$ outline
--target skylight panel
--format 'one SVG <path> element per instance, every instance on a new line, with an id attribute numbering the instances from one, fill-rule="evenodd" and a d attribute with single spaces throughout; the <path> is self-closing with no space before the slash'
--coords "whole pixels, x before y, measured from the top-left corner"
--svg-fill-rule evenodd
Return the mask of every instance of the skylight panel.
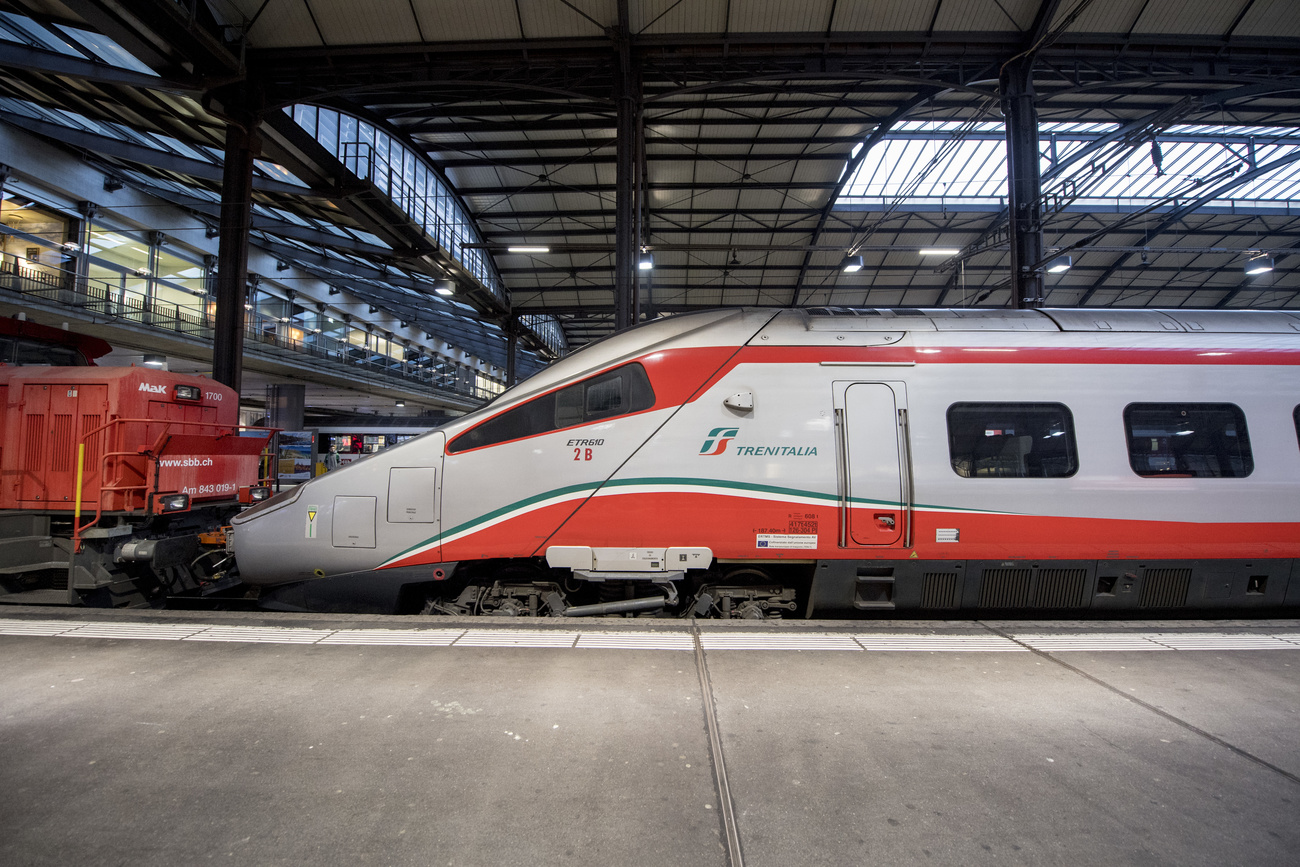
<path id="1" fill-rule="evenodd" d="M 1120 128 L 1119 123 L 1062 122 L 1042 122 L 1039 127 L 1040 136 L 1048 136 L 1055 134 L 1062 138 L 1068 138 L 1074 136 L 1082 139 L 1089 140 L 1111 133 Z"/>
<path id="2" fill-rule="evenodd" d="M 1246 126 L 1210 125 L 1175 125 L 1166 130 L 1169 135 L 1190 135 L 1210 137 L 1246 137 L 1253 136 L 1257 138 L 1295 140 L 1300 134 L 1296 129 L 1283 127 Z"/>
<path id="3" fill-rule="evenodd" d="M 81 57 L 82 55 L 74 48 L 48 30 L 28 18 L 0 10 L 0 36 L 9 41 L 49 50 L 68 56 Z"/>
<path id="4" fill-rule="evenodd" d="M 0 41 L 5 41 L 20 44 L 30 44 L 32 40 L 20 31 L 11 28 L 5 18 L 5 13 L 0 12 Z"/>
<path id="5" fill-rule="evenodd" d="M 277 208 L 268 208 L 271 212 L 279 217 L 282 221 L 291 223 L 302 227 L 313 228 L 320 228 L 294 213 L 285 209 Z"/>
<path id="6" fill-rule="evenodd" d="M 351 228 L 347 231 L 354 237 L 366 243 L 379 247 L 387 247 L 388 245 L 377 236 L 367 232 L 355 228 Z"/>
<path id="7" fill-rule="evenodd" d="M 113 137 L 114 131 L 110 125 L 97 123 L 92 121 L 77 113 L 62 109 L 47 109 L 38 107 L 39 111 L 46 113 L 51 121 L 72 128 L 90 132 L 109 137 Z"/>
<path id="8" fill-rule="evenodd" d="M 124 125 L 104 122 L 96 122 L 87 120 L 86 122 L 96 124 L 97 128 L 110 130 L 105 134 L 111 136 L 115 135 L 135 144 L 162 152 L 170 152 L 169 148 L 150 133 L 133 129 Z"/>
<path id="9" fill-rule="evenodd" d="M 1119 128 L 1115 123 L 1051 123 L 1040 126 L 1040 153 L 1045 192 L 1091 202 L 1106 201 L 1129 203 L 1205 195 L 1246 171 L 1253 152 L 1253 166 L 1265 165 L 1300 148 L 1300 131 L 1279 128 L 1184 125 L 1157 135 L 1161 166 L 1157 169 L 1149 140 L 1124 151 L 1117 143 L 1100 148 L 1086 159 L 1075 160 L 1079 151 Z M 913 121 L 902 124 L 864 156 L 853 176 L 846 181 L 843 196 L 847 203 L 886 207 L 899 200 L 922 205 L 927 198 L 958 206 L 963 200 L 980 205 L 1002 204 L 1007 189 L 1005 143 L 988 134 L 1002 124 Z M 1295 199 L 1300 182 L 1299 162 L 1224 192 L 1223 200 L 1266 202 Z M 959 132 L 975 133 L 955 142 L 949 137 Z M 933 134 L 930 138 L 917 137 L 919 132 Z"/>
<path id="10" fill-rule="evenodd" d="M 109 37 L 69 26 L 58 24 L 59 30 L 93 57 L 115 67 L 157 77 L 157 73 L 134 57 Z"/>
<path id="11" fill-rule="evenodd" d="M 307 189 L 308 185 L 287 169 L 276 163 L 261 159 L 255 159 L 255 165 L 261 174 L 275 180 Z"/>
<path id="12" fill-rule="evenodd" d="M 194 148 L 175 138 L 157 133 L 149 133 L 149 138 L 156 143 L 155 149 L 169 150 L 179 155 L 202 162 L 213 163 L 208 155 Z M 213 164 L 220 165 L 219 161 Z"/>
<path id="13" fill-rule="evenodd" d="M 315 248 L 297 239 L 285 237 L 277 240 L 280 245 L 306 251 L 315 251 Z"/>
<path id="14" fill-rule="evenodd" d="M 343 227 L 328 221 L 321 221 L 314 227 L 323 232 L 344 238 L 348 238 L 352 237 L 351 233 Z"/>
<path id="15" fill-rule="evenodd" d="M 34 118 L 41 117 L 34 104 L 26 101 L 5 97 L 0 97 L 0 110 L 27 117 Z"/>

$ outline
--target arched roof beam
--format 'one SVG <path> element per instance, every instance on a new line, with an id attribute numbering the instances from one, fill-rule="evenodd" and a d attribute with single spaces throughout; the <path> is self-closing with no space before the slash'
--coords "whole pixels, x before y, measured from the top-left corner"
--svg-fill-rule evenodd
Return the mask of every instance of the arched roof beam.
<path id="1" fill-rule="evenodd" d="M 1216 199 L 1221 198 L 1225 193 L 1271 172 L 1300 160 L 1300 147 L 1290 153 L 1250 170 L 1235 175 L 1230 179 L 1185 204 L 1175 207 L 1150 234 L 1158 235 L 1168 230 L 1184 217 Z M 1074 250 L 1086 249 L 1089 242 L 1097 238 L 1117 231 L 1137 218 L 1170 201 L 1178 201 L 1183 196 L 1175 196 L 1163 200 L 1150 207 L 1129 215 L 1116 223 L 1095 232 L 1075 243 L 1052 254 L 1054 256 Z M 1079 299 L 1075 306 L 1085 306 L 1094 294 L 1101 289 L 1115 272 L 1124 267 L 1133 254 L 1129 253 L 1121 256 L 1107 269 Z"/>
<path id="2" fill-rule="evenodd" d="M 1048 182 L 1062 178 L 1069 169 L 1109 152 L 1128 152 L 1151 140 L 1161 129 L 1172 125 L 1196 107 L 1195 99 L 1188 97 L 1173 105 L 1163 108 L 1125 124 L 1093 141 L 1051 166 L 1042 175 L 1044 203 L 1055 195 L 1055 190 L 1046 189 Z M 941 306 L 948 291 L 956 286 L 957 263 L 1004 244 L 1009 215 L 1009 209 L 1003 206 L 996 217 L 979 237 L 965 246 L 960 254 L 937 266 L 937 270 L 952 269 L 953 275 L 939 300 Z M 1065 209 L 1063 202 L 1071 201 L 1082 195 L 1082 190 L 1076 189 L 1067 197 L 1057 197 L 1059 204 L 1052 209 L 1053 214 Z"/>
<path id="3" fill-rule="evenodd" d="M 839 198 L 870 150 L 884 138 L 892 127 L 916 108 L 933 98 L 942 89 L 934 88 L 914 96 L 880 122 L 863 143 L 857 154 L 848 161 L 846 167 L 826 204 L 821 208 L 816 226 L 811 234 L 810 245 L 818 246 L 822 234 Z M 807 275 L 813 255 L 813 251 L 806 251 L 795 284 L 789 306 L 798 307 L 804 280 Z"/>

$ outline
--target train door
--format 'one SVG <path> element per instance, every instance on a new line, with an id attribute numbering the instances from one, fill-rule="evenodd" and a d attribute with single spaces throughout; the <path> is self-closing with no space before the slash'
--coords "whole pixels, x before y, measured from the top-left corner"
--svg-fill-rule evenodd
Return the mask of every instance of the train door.
<path id="1" fill-rule="evenodd" d="M 20 499 L 34 503 L 44 502 L 71 509 L 75 483 L 77 446 L 82 434 L 101 424 L 103 408 L 107 399 L 107 386 L 74 382 L 61 384 L 29 383 L 23 387 L 23 469 Z M 82 492 L 90 488 L 91 481 L 98 478 L 101 439 L 97 436 L 88 440 Z"/>
<path id="2" fill-rule="evenodd" d="M 441 546 L 439 542 L 442 526 L 440 509 L 444 442 L 444 434 L 430 434 L 422 441 L 426 444 L 425 455 L 438 455 L 429 462 L 418 466 L 393 466 L 389 468 L 386 513 L 380 516 L 382 520 L 386 518 L 380 529 L 382 545 L 403 550 L 420 547 L 423 553 L 423 562 L 437 562 L 441 557 Z M 337 535 L 339 517 L 336 498 L 335 526 Z M 399 449 L 391 453 L 397 455 L 406 453 Z M 408 447 L 407 452 L 416 454 L 415 450 Z"/>
<path id="3" fill-rule="evenodd" d="M 38 502 L 48 500 L 48 473 L 49 455 L 54 437 L 50 431 L 51 387 L 48 383 L 24 383 L 22 399 L 23 427 L 21 441 L 24 454 L 22 466 L 21 486 L 19 500 L 27 502 Z"/>
<path id="4" fill-rule="evenodd" d="M 839 444 L 841 517 L 840 536 L 842 545 L 892 546 L 906 541 L 910 503 L 908 494 L 905 392 L 901 383 L 856 382 L 837 384 L 836 415 Z"/>

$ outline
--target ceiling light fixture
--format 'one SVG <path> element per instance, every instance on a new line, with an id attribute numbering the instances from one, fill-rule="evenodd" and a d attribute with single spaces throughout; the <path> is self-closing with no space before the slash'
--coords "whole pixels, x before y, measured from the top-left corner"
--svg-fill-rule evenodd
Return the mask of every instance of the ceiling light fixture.
<path id="1" fill-rule="evenodd" d="M 923 248 L 919 250 L 919 255 L 924 256 L 953 256 L 960 254 L 960 249 L 956 248 Z"/>
<path id="2" fill-rule="evenodd" d="M 510 253 L 535 253 L 542 254 L 551 252 L 549 246 L 511 246 L 506 249 Z"/>
<path id="3" fill-rule="evenodd" d="M 455 294 L 455 285 L 453 281 L 447 280 L 439 280 L 434 282 L 433 289 L 436 294 L 444 297 L 448 297 Z"/>
<path id="4" fill-rule="evenodd" d="M 1272 257 L 1268 256 L 1262 256 L 1248 261 L 1245 266 L 1245 274 L 1249 276 L 1253 276 L 1269 272 L 1274 270 L 1274 261 Z"/>
<path id="5" fill-rule="evenodd" d="M 638 269 L 644 271 L 650 270 L 654 268 L 653 254 L 649 252 L 642 252 L 638 261 Z"/>
<path id="6" fill-rule="evenodd" d="M 860 255 L 846 255 L 840 263 L 840 269 L 846 273 L 853 273 L 862 270 L 864 266 L 863 257 Z"/>
<path id="7" fill-rule="evenodd" d="M 1057 257 L 1049 262 L 1046 267 L 1047 273 L 1059 274 L 1069 270 L 1072 266 L 1072 257 L 1069 255 L 1063 255 Z"/>
<path id="8" fill-rule="evenodd" d="M 158 354 L 145 354 L 143 357 L 143 365 L 160 368 L 165 367 L 167 361 L 166 356 Z"/>

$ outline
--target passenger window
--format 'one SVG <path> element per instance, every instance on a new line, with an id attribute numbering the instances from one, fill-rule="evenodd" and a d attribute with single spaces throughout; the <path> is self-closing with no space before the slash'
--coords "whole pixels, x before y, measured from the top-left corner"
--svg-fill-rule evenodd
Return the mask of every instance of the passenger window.
<path id="1" fill-rule="evenodd" d="M 642 365 L 633 363 L 540 397 L 489 420 L 455 438 L 448 446 L 448 453 L 454 453 L 536 435 L 581 424 L 649 409 L 654 405 L 655 397 L 648 377 Z"/>
<path id="2" fill-rule="evenodd" d="M 957 403 L 949 408 L 947 416 L 951 465 L 957 474 L 966 477 L 1043 478 L 1068 477 L 1077 473 L 1078 463 L 1072 417 L 1068 408 L 1058 403 Z"/>
<path id="3" fill-rule="evenodd" d="M 1185 478 L 1218 477 L 1246 477 L 1253 471 L 1253 461 L 1244 414 L 1237 406 L 1230 404 L 1143 403 L 1129 405 L 1123 412 L 1128 441 L 1131 467 L 1139 476 Z"/>
<path id="4" fill-rule="evenodd" d="M 556 404 L 554 422 L 554 428 L 561 428 L 582 423 L 583 414 L 583 395 L 581 387 L 571 387 L 558 392 L 555 396 Z"/>

